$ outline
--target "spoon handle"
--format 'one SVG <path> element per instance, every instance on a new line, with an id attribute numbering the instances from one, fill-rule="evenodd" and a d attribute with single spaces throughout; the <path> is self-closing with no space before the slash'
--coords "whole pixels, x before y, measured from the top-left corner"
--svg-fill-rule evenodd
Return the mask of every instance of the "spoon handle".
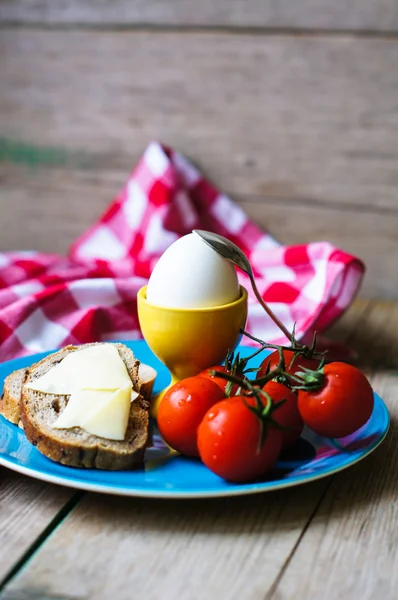
<path id="1" fill-rule="evenodd" d="M 251 282 L 253 290 L 258 301 L 264 309 L 269 316 L 284 334 L 290 342 L 292 334 L 288 330 L 278 318 L 271 310 L 264 301 L 259 292 L 255 282 L 254 277 L 249 275 Z"/>

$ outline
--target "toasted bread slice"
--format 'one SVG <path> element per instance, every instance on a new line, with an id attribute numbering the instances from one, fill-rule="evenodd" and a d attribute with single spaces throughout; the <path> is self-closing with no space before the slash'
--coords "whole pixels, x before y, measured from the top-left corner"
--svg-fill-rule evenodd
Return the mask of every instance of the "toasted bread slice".
<path id="1" fill-rule="evenodd" d="M 3 392 L 0 398 L 0 413 L 9 421 L 22 427 L 21 417 L 20 402 L 22 394 L 22 387 L 29 369 L 24 368 L 13 372 L 5 378 Z M 155 369 L 148 365 L 140 363 L 138 372 L 139 380 L 139 390 L 144 399 L 150 402 L 152 397 L 152 392 L 154 383 L 157 373 Z"/>
<path id="2" fill-rule="evenodd" d="M 8 420 L 13 423 L 21 426 L 21 420 L 20 401 L 22 392 L 22 388 L 28 370 L 24 368 L 16 371 L 7 376 L 4 382 L 4 386 L 2 396 L 0 400 L 0 413 Z"/>
<path id="3" fill-rule="evenodd" d="M 111 470 L 122 470 L 138 468 L 142 465 L 146 446 L 148 441 L 149 419 L 149 402 L 141 396 L 131 403 L 129 420 L 124 441 L 111 440 L 93 435 L 78 427 L 66 429 L 56 429 L 51 426 L 66 406 L 70 396 L 65 396 L 39 392 L 23 385 L 21 401 L 21 417 L 27 439 L 49 458 L 68 466 L 87 468 L 95 468 Z M 81 346 L 69 346 L 45 358 L 29 369 L 25 380 L 26 384 L 43 375 L 71 352 L 78 351 L 88 345 Z M 132 381 L 133 389 L 139 393 L 138 367 L 139 363 L 135 358 L 133 352 L 122 344 L 115 344 L 120 356 L 124 362 Z"/>

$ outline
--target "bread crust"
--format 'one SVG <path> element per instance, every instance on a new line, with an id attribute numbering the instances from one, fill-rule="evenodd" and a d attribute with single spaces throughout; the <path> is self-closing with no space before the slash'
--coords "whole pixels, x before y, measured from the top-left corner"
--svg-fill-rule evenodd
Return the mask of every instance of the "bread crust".
<path id="1" fill-rule="evenodd" d="M 7 376 L 4 382 L 3 392 L 0 401 L 0 413 L 10 422 L 21 426 L 21 416 L 20 403 L 23 383 L 24 383 L 28 370 L 24 368 L 13 372 Z"/>
<path id="2" fill-rule="evenodd" d="M 147 401 L 151 403 L 153 387 L 157 374 L 156 370 L 152 367 L 143 363 L 140 363 L 139 368 L 139 379 L 140 393 Z"/>

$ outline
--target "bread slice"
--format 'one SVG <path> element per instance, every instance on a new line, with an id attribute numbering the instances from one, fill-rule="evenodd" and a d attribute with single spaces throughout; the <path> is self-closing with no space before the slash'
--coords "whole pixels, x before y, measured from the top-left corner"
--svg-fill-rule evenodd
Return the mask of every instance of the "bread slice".
<path id="1" fill-rule="evenodd" d="M 22 427 L 20 404 L 22 393 L 22 387 L 29 369 L 24 368 L 16 371 L 7 376 L 4 382 L 3 392 L 0 398 L 0 413 L 9 421 Z M 153 386 L 157 375 L 156 370 L 152 367 L 140 362 L 138 371 L 139 381 L 139 392 L 145 400 L 151 403 Z"/>
<path id="2" fill-rule="evenodd" d="M 2 396 L 0 400 L 0 413 L 10 422 L 21 426 L 21 420 L 20 402 L 22 391 L 22 387 L 27 374 L 27 369 L 23 368 L 16 371 L 7 376 L 4 382 L 4 386 Z"/>
<path id="3" fill-rule="evenodd" d="M 148 443 L 149 423 L 149 402 L 141 396 L 131 403 L 129 420 L 124 441 L 111 440 L 93 435 L 78 427 L 66 429 L 54 429 L 52 425 L 66 406 L 70 396 L 65 396 L 39 392 L 22 385 L 21 414 L 24 431 L 29 441 L 39 449 L 44 455 L 53 460 L 69 466 L 85 468 L 95 468 L 111 470 L 124 470 L 142 467 L 145 449 Z M 90 346 L 68 346 L 42 360 L 28 370 L 25 380 L 26 384 L 41 376 L 58 363 L 68 354 Z M 114 344 L 124 362 L 131 378 L 134 390 L 139 392 L 138 363 L 132 351 L 122 344 Z"/>
<path id="4" fill-rule="evenodd" d="M 157 374 L 156 370 L 152 367 L 143 363 L 140 363 L 138 372 L 139 378 L 140 394 L 149 402 L 151 402 L 153 387 Z"/>

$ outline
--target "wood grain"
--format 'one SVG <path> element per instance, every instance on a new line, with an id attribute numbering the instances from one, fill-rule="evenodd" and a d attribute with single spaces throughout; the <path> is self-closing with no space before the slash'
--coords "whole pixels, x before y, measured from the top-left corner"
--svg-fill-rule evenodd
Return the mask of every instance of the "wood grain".
<path id="1" fill-rule="evenodd" d="M 0 169 L 0 179 L 3 173 L 0 202 L 7 208 L 3 212 L 3 229 L 0 238 L 0 250 L 27 249 L 64 253 L 72 242 L 98 218 L 122 185 L 124 179 L 117 173 L 100 171 L 92 173 L 75 169 L 40 169 L 36 172 L 14 167 Z M 363 207 L 361 211 L 345 204 L 338 209 L 323 203 L 314 203 L 303 200 L 235 196 L 236 200 L 254 221 L 270 231 L 282 242 L 288 244 L 298 244 L 312 241 L 327 240 L 339 247 L 358 256 L 364 260 L 368 268 L 361 294 L 367 296 L 396 297 L 398 288 L 398 273 L 396 268 L 398 212 L 374 212 L 372 207 Z"/>
<path id="2" fill-rule="evenodd" d="M 74 495 L 74 491 L 63 488 L 42 483 L 16 474 L 0 467 L 0 584 L 12 568 L 21 558 L 53 520 L 59 512 Z"/>
<path id="3" fill-rule="evenodd" d="M 234 498 L 206 501 L 169 501 L 141 499 L 127 499 L 90 495 L 58 529 L 7 589 L 10 598 L 27 590 L 39 597 L 67 596 L 103 600 L 116 597 L 122 600 L 129 600 L 137 589 L 141 597 L 151 600 L 161 598 L 165 600 L 198 600 L 202 598 L 221 598 L 255 600 L 263 596 L 276 577 L 297 541 L 305 524 L 316 506 L 328 482 L 318 482 L 305 488 L 298 488 L 285 493 L 274 493 L 244 498 Z"/>
<path id="4" fill-rule="evenodd" d="M 368 302 L 359 300 L 349 310 L 341 321 L 337 323 L 328 334 L 332 339 L 344 340 L 346 344 L 357 350 L 360 357 L 360 364 L 364 369 L 379 371 L 383 369 L 398 369 L 398 340 L 396 334 L 398 327 L 398 302 L 373 300 Z M 360 316 L 357 311 L 361 311 Z"/>
<path id="5" fill-rule="evenodd" d="M 360 367 L 368 372 L 377 372 L 387 369 L 398 370 L 398 340 L 396 334 L 398 327 L 398 302 L 394 301 L 379 300 L 357 299 L 339 321 L 335 323 L 327 333 L 328 339 L 345 344 L 357 352 L 358 356 L 357 362 Z"/>
<path id="6" fill-rule="evenodd" d="M 357 365 L 367 372 L 377 372 L 387 369 L 398 370 L 398 340 L 395 333 L 398 328 L 398 302 L 394 301 L 360 299 L 355 300 L 353 304 L 346 312 L 327 332 L 327 338 L 336 342 L 343 343 L 358 353 Z"/>
<path id="7" fill-rule="evenodd" d="M 338 209 L 331 205 L 307 202 L 299 199 L 283 200 L 264 198 L 261 202 L 241 199 L 240 204 L 253 219 L 272 232 L 275 237 L 285 244 L 298 244 L 326 240 L 338 247 L 361 258 L 365 263 L 367 270 L 361 292 L 362 296 L 373 297 L 398 298 L 398 273 L 396 267 L 396 257 L 398 250 L 397 228 L 398 224 L 398 212 L 389 213 L 375 212 L 364 207 L 360 210 L 347 206 L 342 206 Z"/>
<path id="8" fill-rule="evenodd" d="M 0 237 L 0 250 L 24 249 L 33 248 L 41 251 L 65 253 L 70 243 L 97 219 L 116 194 L 123 182 L 121 177 L 113 179 L 111 173 L 106 172 L 107 177 L 101 177 L 101 172 L 88 173 L 80 171 L 54 169 L 50 170 L 40 169 L 37 173 L 21 168 L 13 168 L 13 179 L 1 175 L 3 170 L 0 166 L 1 194 L 0 203 L 4 206 L 3 215 L 4 228 Z M 18 182 L 18 172 L 21 176 Z"/>
<path id="9" fill-rule="evenodd" d="M 394 0 L 354 0 L 350 2 L 336 2 L 332 0 L 300 0 L 300 2 L 276 2 L 269 0 L 204 0 L 195 3 L 182 0 L 174 0 L 166 2 L 159 0 L 113 0 L 111 4 L 105 0 L 69 0 L 65 2 L 50 0 L 2 0 L 0 7 L 0 20 L 21 23 L 67 23 L 102 24 L 106 26 L 146 23 L 154 24 L 224 26 L 243 26 L 289 28 L 353 29 L 364 30 L 390 31 L 398 28 L 398 6 Z"/>
<path id="10" fill-rule="evenodd" d="M 0 42 L 0 115 L 1 203 L 7 224 L 0 242 L 2 249 L 29 247 L 50 251 L 65 251 L 71 240 L 96 218 L 117 191 L 149 140 L 160 137 L 193 158 L 214 182 L 240 202 L 256 220 L 285 242 L 294 243 L 325 238 L 363 258 L 370 265 L 363 294 L 396 297 L 397 275 L 393 258 L 397 250 L 398 204 L 397 200 L 398 114 L 394 101 L 398 81 L 395 67 L 398 56 L 398 42 L 344 37 L 333 39 L 280 36 L 276 37 L 204 33 L 84 32 L 20 31 L 4 30 Z"/>
<path id="11" fill-rule="evenodd" d="M 151 139 L 160 139 L 188 155 L 227 193 L 275 198 L 298 198 L 332 205 L 368 206 L 377 209 L 397 210 L 398 111 L 396 105 L 398 42 L 388 40 L 345 37 L 331 38 L 299 36 L 256 36 L 206 33 L 150 32 L 42 31 L 3 30 L 0 41 L 0 151 L 3 163 L 31 159 L 31 167 L 49 166 L 43 159 L 43 148 L 53 149 L 60 161 L 91 172 L 101 170 L 121 173 L 124 178 Z M 11 143 L 22 142 L 27 145 L 22 157 L 10 149 Z"/>
<path id="12" fill-rule="evenodd" d="M 398 583 L 398 517 L 396 492 L 398 488 L 398 406 L 397 402 L 398 376 L 379 372 L 372 380 L 375 389 L 387 403 L 391 414 L 391 428 L 386 440 L 374 454 L 361 463 L 335 477 L 324 499 L 292 558 L 284 570 L 277 584 L 267 596 L 267 600 L 282 600 L 290 598 L 305 598 L 309 600 L 333 600 L 337 598 L 371 600 L 381 597 L 386 600 L 395 600 Z"/>

